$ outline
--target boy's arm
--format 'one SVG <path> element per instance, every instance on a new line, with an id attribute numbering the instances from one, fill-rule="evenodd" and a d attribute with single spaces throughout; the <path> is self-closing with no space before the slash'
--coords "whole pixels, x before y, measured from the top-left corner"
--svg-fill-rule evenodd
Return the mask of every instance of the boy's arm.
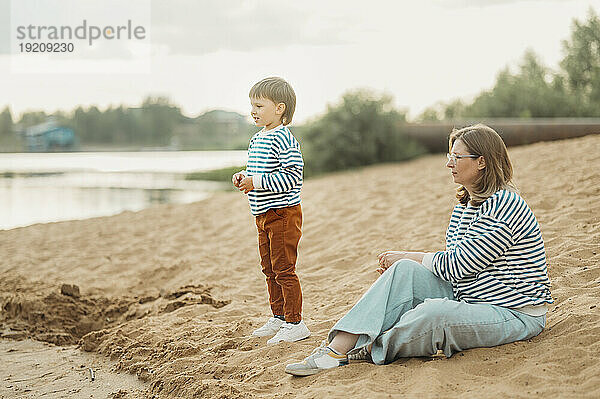
<path id="1" fill-rule="evenodd" d="M 279 160 L 282 166 L 279 172 L 266 173 L 262 174 L 255 174 L 252 176 L 254 188 L 266 190 L 274 192 L 285 192 L 291 190 L 302 181 L 303 163 L 302 155 L 299 148 L 292 146 L 281 151 L 279 155 Z"/>

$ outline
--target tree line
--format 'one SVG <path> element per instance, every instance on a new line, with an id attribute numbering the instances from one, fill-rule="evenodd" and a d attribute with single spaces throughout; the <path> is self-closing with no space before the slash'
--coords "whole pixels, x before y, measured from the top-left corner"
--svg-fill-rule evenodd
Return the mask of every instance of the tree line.
<path id="1" fill-rule="evenodd" d="M 586 22 L 574 19 L 570 37 L 562 42 L 564 56 L 560 62 L 558 70 L 554 71 L 541 63 L 536 53 L 529 49 L 524 55 L 516 71 L 506 67 L 500 71 L 492 88 L 482 92 L 471 102 L 467 103 L 459 99 L 446 103 L 439 103 L 425 110 L 419 117 L 419 121 L 433 121 L 447 119 L 490 117 L 514 117 L 521 118 L 544 117 L 600 117 L 600 20 L 594 10 L 590 8 Z"/>
<path id="2" fill-rule="evenodd" d="M 168 147 L 189 150 L 243 149 L 254 128 L 243 116 L 236 113 L 223 111 L 209 111 L 195 118 L 184 117 L 179 108 L 164 97 L 147 97 L 139 107 L 112 106 L 103 111 L 94 105 L 88 108 L 78 107 L 72 113 L 58 112 L 48 114 L 40 111 L 24 113 L 18 121 L 14 121 L 10 110 L 7 106 L 0 114 L 0 151 L 18 151 L 22 149 L 22 136 L 29 127 L 45 122 L 51 117 L 59 126 L 74 129 L 80 148 L 121 148 L 136 149 L 152 147 L 164 148 Z"/>

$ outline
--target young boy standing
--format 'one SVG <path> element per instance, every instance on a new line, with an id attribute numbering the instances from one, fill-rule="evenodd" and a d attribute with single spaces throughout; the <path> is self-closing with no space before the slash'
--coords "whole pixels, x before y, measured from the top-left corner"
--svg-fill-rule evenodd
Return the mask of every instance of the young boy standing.
<path id="1" fill-rule="evenodd" d="M 271 345 L 282 341 L 291 342 L 310 337 L 310 332 L 302 320 L 301 312 L 302 304 L 302 295 L 300 283 L 295 271 L 298 244 L 301 236 L 302 216 L 300 193 L 302 185 L 303 161 L 299 144 L 287 126 L 291 121 L 295 110 L 296 98 L 292 88 L 283 78 L 271 77 L 261 80 L 252 87 L 249 94 L 252 107 L 251 115 L 256 125 L 264 128 L 251 138 L 248 151 L 248 161 L 246 170 L 237 173 L 232 176 L 233 185 L 248 195 L 251 212 L 255 216 L 258 233 L 258 241 L 262 270 L 266 277 L 270 305 L 273 315 L 263 326 L 254 331 L 251 335 L 259 337 L 274 336 L 266 342 Z"/>

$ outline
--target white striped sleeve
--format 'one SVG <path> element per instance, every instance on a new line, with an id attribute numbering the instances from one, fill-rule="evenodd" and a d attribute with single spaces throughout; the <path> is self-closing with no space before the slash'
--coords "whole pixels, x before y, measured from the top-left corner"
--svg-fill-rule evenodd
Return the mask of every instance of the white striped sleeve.
<path id="1" fill-rule="evenodd" d="M 433 258 L 432 267 L 433 273 L 446 281 L 457 282 L 468 276 L 474 275 L 489 266 L 492 262 L 503 254 L 513 243 L 511 228 L 503 221 L 488 215 L 482 215 L 469 229 L 463 238 L 451 249 L 444 251 L 436 252 Z"/>
<path id="2" fill-rule="evenodd" d="M 429 270 L 432 272 L 433 272 L 433 259 L 435 255 L 435 253 L 425 253 L 425 254 L 421 263 Z"/>
<path id="3" fill-rule="evenodd" d="M 253 183 L 253 187 L 256 189 L 261 189 L 263 188 L 261 184 L 263 174 L 256 174 L 252 176 Z"/>
<path id="4" fill-rule="evenodd" d="M 260 182 L 261 188 L 274 192 L 286 192 L 297 186 L 302 180 L 303 162 L 301 152 L 295 145 L 282 150 L 279 155 L 279 160 L 281 164 L 281 168 L 278 172 L 264 173 Z"/>

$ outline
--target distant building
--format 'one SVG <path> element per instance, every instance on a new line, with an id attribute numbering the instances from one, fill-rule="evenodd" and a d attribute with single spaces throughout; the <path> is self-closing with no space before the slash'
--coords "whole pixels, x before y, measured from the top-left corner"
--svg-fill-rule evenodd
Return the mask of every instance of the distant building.
<path id="1" fill-rule="evenodd" d="M 26 128 L 23 134 L 24 138 L 26 150 L 30 152 L 67 151 L 73 150 L 75 146 L 76 138 L 73 130 L 69 128 L 59 126 L 54 118 L 49 118 L 46 122 Z"/>
<path id="2" fill-rule="evenodd" d="M 213 110 L 205 113 L 195 118 L 187 118 L 174 129 L 173 134 L 173 140 L 179 148 L 185 149 L 208 150 L 221 150 L 246 149 L 250 138 L 258 129 L 248 122 L 248 118 L 235 112 L 219 110 Z"/>

